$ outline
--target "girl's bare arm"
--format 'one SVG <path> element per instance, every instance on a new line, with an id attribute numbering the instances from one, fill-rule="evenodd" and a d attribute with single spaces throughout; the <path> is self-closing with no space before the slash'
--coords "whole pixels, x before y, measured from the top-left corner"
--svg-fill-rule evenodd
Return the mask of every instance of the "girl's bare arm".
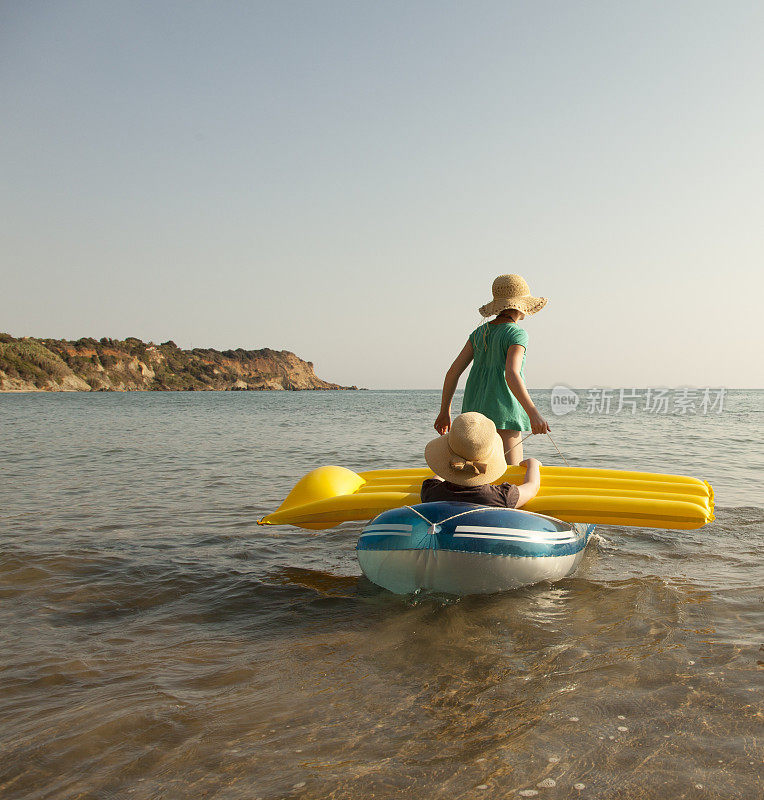
<path id="1" fill-rule="evenodd" d="M 469 340 L 449 368 L 446 374 L 443 387 L 440 412 L 435 422 L 434 426 L 440 435 L 445 434 L 450 428 L 451 421 L 450 410 L 451 403 L 460 377 L 472 361 L 474 356 L 472 345 Z"/>
<path id="2" fill-rule="evenodd" d="M 538 492 L 540 485 L 540 468 L 541 464 L 536 458 L 529 458 L 519 463 L 527 468 L 524 482 L 517 487 L 519 495 L 517 503 L 515 507 L 520 508 L 530 500 L 535 497 Z"/>
<path id="3" fill-rule="evenodd" d="M 512 345 L 508 348 L 505 369 L 505 377 L 508 386 L 530 418 L 533 434 L 541 434 L 549 432 L 550 428 L 546 421 L 537 410 L 528 392 L 523 378 L 520 373 L 525 348 L 521 345 Z"/>

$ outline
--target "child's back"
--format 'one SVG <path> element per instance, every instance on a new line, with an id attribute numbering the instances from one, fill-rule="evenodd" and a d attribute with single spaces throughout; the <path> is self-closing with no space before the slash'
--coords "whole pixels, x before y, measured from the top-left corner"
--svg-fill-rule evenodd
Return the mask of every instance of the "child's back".
<path id="1" fill-rule="evenodd" d="M 503 451 L 503 443 L 492 421 L 480 413 L 468 412 L 457 417 L 447 434 L 429 442 L 425 450 L 425 460 L 437 477 L 423 481 L 421 492 L 422 502 L 449 501 L 470 503 L 478 505 L 519 508 L 537 494 L 540 483 L 540 463 L 534 459 L 527 459 L 525 482 L 519 486 L 507 483 L 494 485 L 493 481 L 499 480 L 505 473 L 507 466 Z"/>
<path id="2" fill-rule="evenodd" d="M 475 411 L 483 414 L 493 421 L 497 428 L 519 431 L 531 430 L 529 417 L 507 385 L 505 376 L 507 353 L 511 345 L 521 345 L 524 350 L 519 374 L 524 378 L 525 352 L 528 340 L 528 333 L 516 323 L 485 323 L 470 334 L 469 338 L 473 351 L 473 363 L 466 383 L 461 412 Z"/>

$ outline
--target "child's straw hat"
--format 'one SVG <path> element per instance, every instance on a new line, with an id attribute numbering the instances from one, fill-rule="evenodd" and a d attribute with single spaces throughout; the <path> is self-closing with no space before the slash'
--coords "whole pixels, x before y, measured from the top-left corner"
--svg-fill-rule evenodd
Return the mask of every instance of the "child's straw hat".
<path id="1" fill-rule="evenodd" d="M 547 302 L 547 298 L 531 296 L 528 285 L 522 276 L 514 274 L 499 275 L 493 282 L 492 287 L 493 300 L 479 309 L 480 314 L 484 317 L 495 315 L 506 309 L 516 309 L 527 315 L 534 314 L 543 308 Z"/>
<path id="2" fill-rule="evenodd" d="M 425 460 L 432 470 L 439 476 L 455 484 L 466 486 L 478 486 L 491 483 L 501 477 L 507 469 L 504 453 L 503 441 L 497 432 L 495 424 L 485 416 L 477 412 L 467 412 L 456 417 L 448 433 L 429 442 L 425 449 Z"/>

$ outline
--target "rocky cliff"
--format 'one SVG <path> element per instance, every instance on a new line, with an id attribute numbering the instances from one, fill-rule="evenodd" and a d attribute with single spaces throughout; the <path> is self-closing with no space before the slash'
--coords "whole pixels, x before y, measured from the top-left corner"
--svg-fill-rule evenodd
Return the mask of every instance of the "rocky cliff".
<path id="1" fill-rule="evenodd" d="M 17 339 L 7 334 L 0 334 L 0 391 L 120 391 L 143 390 L 173 391 L 190 390 L 282 390 L 357 389 L 323 381 L 315 375 L 312 363 L 304 361 L 290 352 L 265 349 L 247 351 L 242 349 L 221 351 L 198 348 L 182 351 L 172 340 L 158 345 L 130 337 L 124 340 L 86 338 L 72 341 L 25 337 Z"/>

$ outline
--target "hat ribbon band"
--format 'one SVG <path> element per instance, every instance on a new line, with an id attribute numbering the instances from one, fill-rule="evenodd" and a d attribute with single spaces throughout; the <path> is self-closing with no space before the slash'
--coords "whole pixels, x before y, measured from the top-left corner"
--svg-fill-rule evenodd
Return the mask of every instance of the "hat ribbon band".
<path id="1" fill-rule="evenodd" d="M 472 461 L 465 459 L 451 459 L 449 463 L 452 469 L 466 474 L 475 476 L 486 473 L 488 466 L 487 462 Z"/>

